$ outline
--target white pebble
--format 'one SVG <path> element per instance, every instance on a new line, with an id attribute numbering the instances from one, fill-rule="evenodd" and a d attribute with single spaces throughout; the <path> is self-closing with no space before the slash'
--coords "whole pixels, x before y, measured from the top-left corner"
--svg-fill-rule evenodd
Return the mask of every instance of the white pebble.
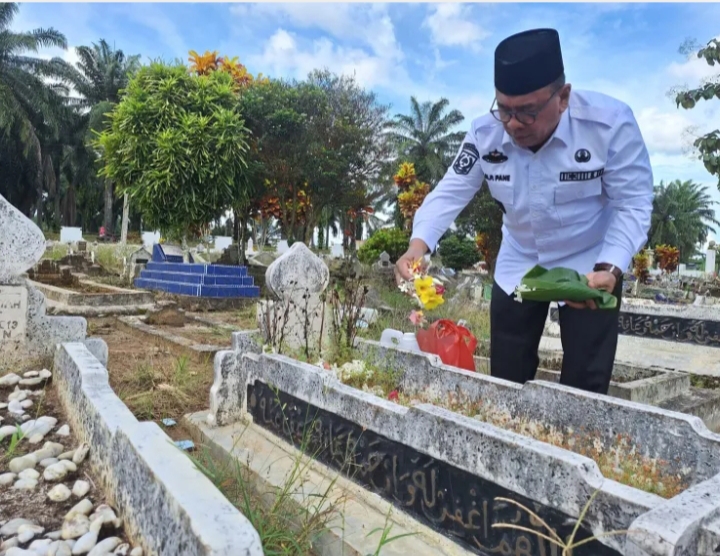
<path id="1" fill-rule="evenodd" d="M 49 539 L 36 539 L 29 545 L 28 549 L 36 552 L 40 556 L 46 556 L 50 545 L 53 542 Z"/>
<path id="2" fill-rule="evenodd" d="M 73 472 L 77 471 L 77 465 L 71 461 L 67 460 L 62 460 L 64 461 L 59 461 L 58 464 L 62 464 L 67 470 L 69 472 Z"/>
<path id="3" fill-rule="evenodd" d="M 20 415 L 24 414 L 24 409 L 19 401 L 15 400 L 13 400 L 9 402 L 8 407 L 8 412 L 9 412 L 16 415 Z"/>
<path id="4" fill-rule="evenodd" d="M 38 461 L 40 461 L 49 458 L 55 458 L 64 451 L 64 447 L 62 444 L 51 442 L 46 442 L 41 449 L 37 450 L 33 453 Z"/>
<path id="5" fill-rule="evenodd" d="M 4 486 L 8 486 L 14 482 L 18 476 L 14 473 L 2 473 L 4 474 L 0 474 L 0 487 Z"/>
<path id="6" fill-rule="evenodd" d="M 25 454 L 27 455 L 14 458 L 10 461 L 9 466 L 9 470 L 14 473 L 19 473 L 25 469 L 32 468 L 36 465 L 37 461 L 33 454 Z"/>
<path id="7" fill-rule="evenodd" d="M 40 475 L 40 473 L 39 472 L 32 468 L 28 468 L 19 473 L 18 476 L 21 479 L 30 479 L 35 480 L 39 479 Z"/>
<path id="8" fill-rule="evenodd" d="M 99 532 L 102 526 L 102 520 L 99 519 L 92 522 L 87 533 L 78 539 L 73 547 L 72 552 L 73 555 L 80 555 L 88 553 L 97 543 Z"/>
<path id="9" fill-rule="evenodd" d="M 3 525 L 0 529 L 0 536 L 5 537 L 9 537 L 17 534 L 19 527 L 23 525 L 34 525 L 34 522 L 23 518 L 16 518 L 9 521 Z"/>
<path id="10" fill-rule="evenodd" d="M 69 425 L 65 424 L 56 431 L 57 436 L 69 436 L 70 434 L 70 430 Z"/>
<path id="11" fill-rule="evenodd" d="M 0 427 L 0 441 L 4 439 L 6 437 L 11 436 L 17 431 L 17 427 L 9 425 L 5 425 L 7 426 Z"/>
<path id="12" fill-rule="evenodd" d="M 24 401 L 27 398 L 28 394 L 27 390 L 22 390 L 17 387 L 8 397 L 8 401 L 12 401 L 14 400 L 20 402 Z"/>
<path id="13" fill-rule="evenodd" d="M 61 537 L 66 540 L 79 538 L 86 534 L 89 530 L 90 522 L 86 516 L 82 514 L 75 514 L 70 519 L 66 519 L 63 523 Z"/>
<path id="14" fill-rule="evenodd" d="M 143 556 L 143 549 L 140 547 L 136 547 L 130 552 L 130 556 Z"/>
<path id="15" fill-rule="evenodd" d="M 89 499 L 85 498 L 76 504 L 66 515 L 64 519 L 68 520 L 72 518 L 77 515 L 82 515 L 86 517 L 89 515 L 93 508 L 92 503 Z"/>
<path id="16" fill-rule="evenodd" d="M 73 456 L 75 451 L 73 449 L 72 451 L 64 452 L 57 456 L 59 460 L 71 460 Z"/>
<path id="17" fill-rule="evenodd" d="M 86 481 L 79 480 L 75 482 L 72 490 L 72 494 L 77 497 L 80 498 L 84 497 L 90 490 L 90 484 Z"/>
<path id="18" fill-rule="evenodd" d="M 39 377 L 37 378 L 31 378 L 23 379 L 19 381 L 19 384 L 25 386 L 35 386 L 41 384 L 45 379 Z"/>
<path id="19" fill-rule="evenodd" d="M 21 425 L 21 429 L 24 435 L 29 437 L 31 436 L 40 434 L 44 436 L 57 424 L 57 419 L 49 416 L 42 416 L 37 419 L 27 421 Z"/>
<path id="20" fill-rule="evenodd" d="M 50 532 L 45 535 L 45 536 L 50 539 L 55 541 L 60 539 L 61 537 L 61 531 L 56 531 Z"/>
<path id="21" fill-rule="evenodd" d="M 37 556 L 37 553 L 34 551 L 27 550 L 16 547 L 12 547 L 5 554 L 5 556 Z"/>
<path id="22" fill-rule="evenodd" d="M 33 490 L 37 485 L 38 481 L 34 479 L 20 479 L 14 483 L 12 488 L 16 490 Z"/>
<path id="23" fill-rule="evenodd" d="M 46 468 L 43 473 L 43 477 L 46 481 L 55 482 L 62 480 L 68 474 L 68 470 L 65 466 L 61 460 L 59 462 L 51 465 Z"/>
<path id="24" fill-rule="evenodd" d="M 39 376 L 39 371 L 28 371 L 23 374 L 23 378 L 34 378 Z"/>
<path id="25" fill-rule="evenodd" d="M 42 369 L 39 374 L 40 378 L 46 379 L 52 377 L 52 372 L 47 369 Z"/>
<path id="26" fill-rule="evenodd" d="M 20 544 L 24 544 L 28 542 L 38 535 L 44 533 L 44 528 L 41 526 L 33 524 L 24 524 L 19 527 L 17 534 L 18 540 Z"/>
<path id="27" fill-rule="evenodd" d="M 24 409 L 28 409 L 33 406 L 33 401 L 29 399 L 27 399 L 20 402 L 20 406 Z"/>
<path id="28" fill-rule="evenodd" d="M 0 543 L 0 553 L 14 547 L 17 547 L 19 544 L 17 537 L 13 537 L 1 542 Z"/>
<path id="29" fill-rule="evenodd" d="M 121 539 L 117 537 L 109 537 L 98 543 L 96 545 L 88 554 L 88 556 L 104 556 L 108 554 L 117 547 L 121 543 Z"/>
<path id="30" fill-rule="evenodd" d="M 76 465 L 80 465 L 85 459 L 89 451 L 89 445 L 83 442 L 76 450 L 72 458 L 72 462 L 76 464 Z"/>
<path id="31" fill-rule="evenodd" d="M 47 556 L 72 556 L 72 547 L 69 543 L 69 541 L 57 541 L 56 540 L 57 544 L 53 543 L 50 548 L 48 552 Z"/>
<path id="32" fill-rule="evenodd" d="M 71 491 L 65 484 L 59 484 L 54 487 L 48 492 L 48 498 L 55 502 L 63 502 L 69 499 L 71 495 Z"/>
<path id="33" fill-rule="evenodd" d="M 15 386 L 21 379 L 21 377 L 14 373 L 9 373 L 0 378 L 0 387 Z"/>
<path id="34" fill-rule="evenodd" d="M 46 468 L 51 465 L 59 462 L 60 461 L 56 458 L 47 458 L 40 461 L 39 464 L 41 467 Z"/>
<path id="35" fill-rule="evenodd" d="M 7 403 L 0 403 L 0 410 L 5 409 L 9 406 L 8 405 Z"/>
<path id="36" fill-rule="evenodd" d="M 121 520 L 118 519 L 114 511 L 108 504 L 103 504 L 98 506 L 94 512 L 89 516 L 90 521 L 93 522 L 99 518 L 103 524 L 112 524 L 115 528 L 119 528 L 122 524 Z"/>

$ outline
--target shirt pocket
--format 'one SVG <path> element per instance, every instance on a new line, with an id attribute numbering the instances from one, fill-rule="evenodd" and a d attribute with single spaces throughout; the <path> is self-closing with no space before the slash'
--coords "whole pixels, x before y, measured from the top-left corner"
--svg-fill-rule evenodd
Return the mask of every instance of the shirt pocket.
<path id="1" fill-rule="evenodd" d="M 499 182 L 489 182 L 488 185 L 491 195 L 495 200 L 501 204 L 504 214 L 504 220 L 507 222 L 514 222 L 515 215 L 514 198 L 514 188 L 512 184 Z"/>
<path id="2" fill-rule="evenodd" d="M 565 183 L 556 186 L 554 193 L 554 203 L 561 225 L 565 226 L 592 219 L 604 206 L 602 181 L 600 177 L 591 180 Z"/>

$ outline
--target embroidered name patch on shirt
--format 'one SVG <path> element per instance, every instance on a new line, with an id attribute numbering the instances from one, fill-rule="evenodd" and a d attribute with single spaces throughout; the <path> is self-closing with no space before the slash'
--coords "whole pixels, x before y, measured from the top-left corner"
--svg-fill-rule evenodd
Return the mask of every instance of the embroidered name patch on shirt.
<path id="1" fill-rule="evenodd" d="M 586 181 L 594 179 L 601 177 L 604 173 L 604 168 L 600 168 L 600 169 L 592 171 L 580 172 L 560 172 L 560 182 Z"/>

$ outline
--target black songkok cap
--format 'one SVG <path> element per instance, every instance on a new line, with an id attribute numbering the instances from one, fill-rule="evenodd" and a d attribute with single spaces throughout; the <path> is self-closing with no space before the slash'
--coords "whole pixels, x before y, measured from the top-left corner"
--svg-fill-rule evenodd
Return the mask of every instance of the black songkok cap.
<path id="1" fill-rule="evenodd" d="M 535 29 L 513 35 L 503 40 L 497 47 L 495 51 L 495 86 L 498 91 L 509 96 L 519 96 L 536 91 L 552 83 L 563 74 L 564 68 L 558 32 L 553 29 Z"/>

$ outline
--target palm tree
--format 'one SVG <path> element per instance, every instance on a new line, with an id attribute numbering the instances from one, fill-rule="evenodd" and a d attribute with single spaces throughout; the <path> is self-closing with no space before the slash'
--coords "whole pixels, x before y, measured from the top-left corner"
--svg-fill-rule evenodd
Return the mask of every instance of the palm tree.
<path id="1" fill-rule="evenodd" d="M 70 85 L 78 92 L 79 97 L 72 99 L 74 105 L 84 112 L 88 111 L 87 126 L 88 133 L 102 131 L 108 124 L 106 116 L 120 100 L 123 91 L 127 86 L 130 77 L 140 66 L 140 55 L 126 57 L 122 50 L 115 50 L 102 38 L 98 44 L 93 43 L 92 47 L 82 46 L 75 48 L 79 59 L 75 67 L 56 59 L 56 70 L 66 84 Z M 113 230 L 113 205 L 114 201 L 113 186 L 111 180 L 105 180 L 105 187 L 103 224 L 108 231 Z"/>
<path id="2" fill-rule="evenodd" d="M 456 153 L 465 132 L 451 132 L 452 128 L 464 120 L 464 116 L 456 109 L 445 114 L 450 102 L 444 98 L 434 103 L 429 101 L 419 104 L 415 97 L 411 97 L 411 115 L 397 114 L 388 125 L 388 137 L 396 146 L 400 157 L 414 164 L 419 180 L 430 183 L 432 187 L 442 178 Z"/>
<path id="3" fill-rule="evenodd" d="M 715 232 L 714 226 L 720 225 L 716 217 L 714 207 L 716 202 L 712 200 L 707 192 L 707 188 L 691 181 L 675 180 L 667 184 L 661 183 L 655 189 L 651 226 L 648 236 L 650 247 L 660 244 L 665 244 L 677 247 L 680 251 L 681 261 L 686 262 L 696 253 L 697 245 L 705 242 L 710 231 Z"/>
<path id="4" fill-rule="evenodd" d="M 12 175 L 12 181 L 6 178 L 0 186 L 4 195 L 12 202 L 13 197 L 22 198 L 20 205 L 26 214 L 31 215 L 33 206 L 38 225 L 43 222 L 43 203 L 45 191 L 55 188 L 56 175 L 48 146 L 58 138 L 60 122 L 66 115 L 66 107 L 61 95 L 66 89 L 60 85 L 47 83 L 44 79 L 55 77 L 55 67 L 52 61 L 27 56 L 28 52 L 36 53 L 42 47 L 53 47 L 68 48 L 65 36 L 53 29 L 39 29 L 17 33 L 10 30 L 11 23 L 18 10 L 17 3 L 1 3 L 0 8 L 0 159 L 12 159 L 14 164 L 8 170 L 6 177 Z M 29 190 L 35 194 L 28 195 Z"/>

